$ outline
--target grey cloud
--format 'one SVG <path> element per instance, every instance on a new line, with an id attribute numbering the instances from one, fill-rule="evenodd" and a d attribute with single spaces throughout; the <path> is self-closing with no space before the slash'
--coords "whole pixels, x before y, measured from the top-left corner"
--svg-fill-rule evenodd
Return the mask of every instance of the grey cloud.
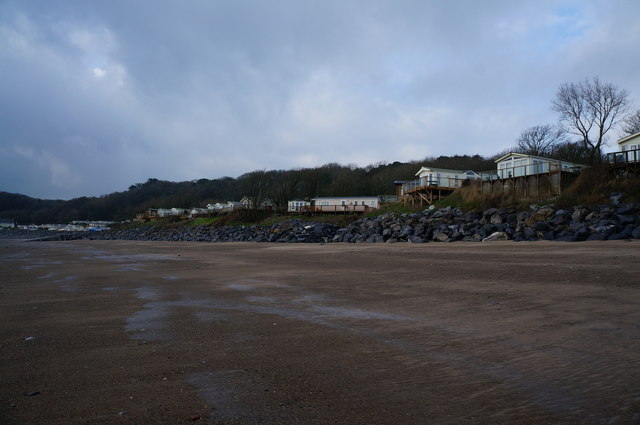
<path id="1" fill-rule="evenodd" d="M 253 169 L 310 166 L 336 161 L 364 165 L 370 162 L 419 159 L 427 155 L 466 153 L 494 154 L 510 145 L 524 127 L 556 120 L 549 103 L 559 84 L 595 75 L 626 88 L 638 99 L 640 88 L 636 73 L 640 60 L 634 52 L 640 40 L 634 20 L 640 10 L 638 2 L 622 0 L 584 4 L 572 0 L 455 2 L 425 1 L 209 1 L 89 2 L 81 0 L 43 2 L 25 0 L 0 3 L 0 107 L 4 111 L 0 116 L 0 189 L 44 197 L 68 197 L 108 193 L 152 177 L 176 180 L 236 176 Z"/>

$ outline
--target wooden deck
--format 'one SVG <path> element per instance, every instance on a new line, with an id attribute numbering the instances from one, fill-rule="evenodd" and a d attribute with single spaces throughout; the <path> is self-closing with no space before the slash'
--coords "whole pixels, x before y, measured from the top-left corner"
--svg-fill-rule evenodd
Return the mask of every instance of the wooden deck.
<path id="1" fill-rule="evenodd" d="M 425 204 L 430 205 L 439 200 L 451 194 L 455 191 L 459 189 L 460 186 L 456 187 L 428 185 L 424 185 L 422 186 L 417 186 L 411 189 L 405 190 L 403 198 L 405 205 L 409 204 L 413 206 L 417 203 L 421 206 Z"/>
<path id="2" fill-rule="evenodd" d="M 345 214 L 356 213 L 367 213 L 376 210 L 376 208 L 364 205 L 313 205 L 309 206 L 301 206 L 299 211 L 295 212 L 296 213 L 310 214 L 325 213 L 334 213 L 336 214 L 341 213 Z"/>
<path id="3" fill-rule="evenodd" d="M 617 177 L 624 177 L 630 175 L 640 175 L 640 150 L 632 150 L 628 151 L 614 152 L 607 154 L 607 163 Z"/>
<path id="4" fill-rule="evenodd" d="M 563 189 L 567 188 L 577 177 L 576 173 L 558 170 L 553 170 L 545 172 L 521 176 L 513 176 L 504 178 L 482 179 L 480 183 L 481 194 L 490 196 L 497 194 L 512 195 L 515 199 L 524 198 L 536 198 L 548 196 L 557 196 L 561 194 Z"/>

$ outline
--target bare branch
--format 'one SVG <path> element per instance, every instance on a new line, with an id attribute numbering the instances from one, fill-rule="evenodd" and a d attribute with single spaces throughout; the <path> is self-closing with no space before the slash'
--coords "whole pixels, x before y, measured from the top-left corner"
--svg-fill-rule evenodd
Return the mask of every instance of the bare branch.
<path id="1" fill-rule="evenodd" d="M 567 141 L 561 129 L 548 124 L 530 127 L 522 132 L 516 141 L 516 145 L 513 151 L 526 154 L 540 156 L 552 156 L 556 146 Z"/>
<path id="2" fill-rule="evenodd" d="M 624 119 L 624 123 L 623 130 L 626 135 L 631 135 L 640 132 L 640 109 L 639 109 L 629 115 Z"/>
<path id="3" fill-rule="evenodd" d="M 602 154 L 602 146 L 606 141 L 605 136 L 613 128 L 618 125 L 630 106 L 629 93 L 609 83 L 603 83 L 596 77 L 591 80 L 586 79 L 578 83 L 565 83 L 559 88 L 555 98 L 552 102 L 553 109 L 560 114 L 560 121 L 566 134 L 578 135 L 585 149 L 590 150 L 590 160 L 592 164 L 601 160 Z"/>

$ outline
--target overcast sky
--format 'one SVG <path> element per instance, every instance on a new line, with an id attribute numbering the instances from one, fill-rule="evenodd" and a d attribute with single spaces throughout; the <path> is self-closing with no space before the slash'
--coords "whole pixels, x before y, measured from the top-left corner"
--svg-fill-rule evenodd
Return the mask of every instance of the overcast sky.
<path id="1" fill-rule="evenodd" d="M 636 106 L 640 108 L 640 0 L 454 0 L 450 1 L 408 0 L 323 0 L 192 0 L 108 1 L 0 0 L 0 190 L 49 199 L 107 194 L 153 178 L 177 181 L 238 175 L 257 169 L 285 169 L 317 166 L 331 162 L 364 165 L 380 162 L 417 160 L 429 156 L 464 154 L 493 155 L 511 146 L 524 128 L 557 121 L 550 103 L 560 84 L 595 77 L 628 90 Z"/>

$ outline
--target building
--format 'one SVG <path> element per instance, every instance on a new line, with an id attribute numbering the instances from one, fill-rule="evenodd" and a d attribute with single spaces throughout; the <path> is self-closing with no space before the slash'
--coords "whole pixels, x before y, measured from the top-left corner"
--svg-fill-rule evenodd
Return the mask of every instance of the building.
<path id="1" fill-rule="evenodd" d="M 623 152 L 626 151 L 632 151 L 640 149 L 640 132 L 633 134 L 619 140 L 618 141 L 619 151 Z"/>
<path id="2" fill-rule="evenodd" d="M 510 152 L 495 161 L 497 169 L 496 178 L 502 179 L 548 173 L 550 172 L 559 171 L 574 173 L 578 173 L 584 166 L 584 165 L 530 155 Z"/>
<path id="3" fill-rule="evenodd" d="M 275 204 L 272 200 L 268 198 L 264 198 L 264 199 L 260 201 L 260 204 L 258 208 L 260 210 L 268 211 L 272 210 L 275 206 Z M 240 201 L 241 204 L 243 204 L 245 209 L 254 209 L 253 201 L 250 197 L 244 196 Z"/>
<path id="4" fill-rule="evenodd" d="M 211 212 L 216 213 L 220 213 L 224 212 L 228 210 L 228 204 L 225 202 L 218 202 L 214 204 L 207 204 L 207 209 Z"/>
<path id="5" fill-rule="evenodd" d="M 15 223 L 14 220 L 10 219 L 0 219 L 0 228 L 13 228 L 15 227 Z"/>
<path id="6" fill-rule="evenodd" d="M 472 170 L 456 170 L 428 167 L 421 167 L 416 174 L 417 180 L 407 181 L 399 181 L 395 182 L 397 196 L 402 197 L 405 203 L 409 203 L 413 205 L 417 202 L 421 205 L 426 202 L 429 205 L 438 200 L 449 195 L 461 187 L 466 183 L 480 178 L 479 174 Z"/>
<path id="7" fill-rule="evenodd" d="M 619 164 L 630 163 L 636 163 L 640 162 L 640 132 L 639 132 L 618 140 L 618 152 L 607 154 L 607 159 L 609 163 L 615 163 Z"/>
<path id="8" fill-rule="evenodd" d="M 298 199 L 294 199 L 296 200 L 292 200 L 288 201 L 288 206 L 287 211 L 290 212 L 298 212 L 302 211 L 306 208 L 311 206 L 311 202 Z"/>
<path id="9" fill-rule="evenodd" d="M 203 208 L 195 207 L 190 210 L 189 215 L 190 217 L 194 217 L 203 216 L 209 214 L 210 211 L 206 208 Z"/>
<path id="10" fill-rule="evenodd" d="M 345 196 L 343 197 L 322 197 L 314 198 L 312 206 L 308 207 L 311 211 L 318 212 L 367 212 L 373 210 L 378 209 L 380 205 L 380 200 L 378 196 Z"/>
<path id="11" fill-rule="evenodd" d="M 229 212 L 239 210 L 245 209 L 245 205 L 243 203 L 234 201 L 228 201 L 226 205 L 226 207 L 225 211 Z"/>
<path id="12" fill-rule="evenodd" d="M 472 180 L 480 177 L 476 172 L 469 170 L 454 170 L 438 168 L 421 167 L 415 175 L 419 178 L 417 182 L 420 186 L 442 187 L 451 188 L 458 188 L 462 186 L 462 182 L 466 180 Z"/>
<path id="13" fill-rule="evenodd" d="M 582 169 L 587 166 L 579 164 L 543 157 L 511 152 L 494 161 L 497 169 L 480 173 L 480 181 L 481 193 L 488 196 L 499 195 L 508 195 L 514 199 L 535 198 L 546 196 L 556 196 L 573 183 Z"/>

